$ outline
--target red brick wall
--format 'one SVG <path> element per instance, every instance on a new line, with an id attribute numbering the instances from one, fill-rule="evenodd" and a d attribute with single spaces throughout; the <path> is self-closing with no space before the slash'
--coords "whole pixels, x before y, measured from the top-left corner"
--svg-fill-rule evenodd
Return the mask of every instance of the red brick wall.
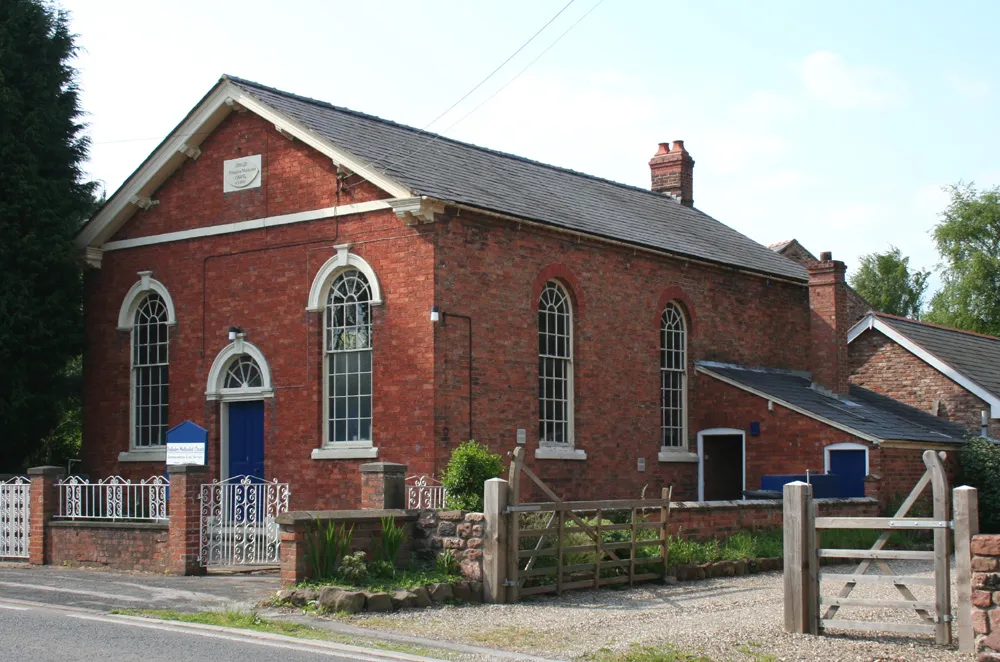
<path id="1" fill-rule="evenodd" d="M 808 309 L 806 288 L 649 255 L 544 230 L 461 212 L 460 217 L 437 223 L 436 301 L 443 311 L 472 316 L 474 355 L 472 435 L 500 453 L 514 448 L 516 429 L 526 429 L 528 443 L 527 464 L 564 498 L 637 498 L 645 484 L 655 489 L 673 483 L 677 498 L 696 498 L 696 464 L 658 463 L 657 454 L 660 448 L 659 360 L 660 299 L 665 291 L 681 292 L 695 319 L 689 342 L 689 375 L 695 360 L 715 360 L 798 369 L 808 368 Z M 566 283 L 574 300 L 575 444 L 587 452 L 587 461 L 535 460 L 533 454 L 538 445 L 537 304 L 532 295 L 552 272 Z M 436 325 L 436 409 L 437 467 L 443 466 L 451 449 L 468 436 L 468 327 L 464 320 L 448 318 L 447 326 Z M 701 378 L 690 379 L 690 446 L 693 451 L 698 414 L 712 405 L 703 391 Z M 646 472 L 637 472 L 637 458 L 646 458 Z"/>
<path id="2" fill-rule="evenodd" d="M 940 401 L 938 415 L 965 427 L 972 433 L 978 435 L 980 431 L 980 411 L 990 411 L 989 405 L 881 333 L 871 329 L 855 339 L 848 347 L 851 372 L 851 382 L 933 414 L 935 399 Z M 991 436 L 1000 435 L 1000 421 L 990 419 L 989 428 Z"/>
<path id="3" fill-rule="evenodd" d="M 228 344 L 228 326 L 241 325 L 269 362 L 276 394 L 265 404 L 265 470 L 267 477 L 293 481 L 292 508 L 357 507 L 359 496 L 359 465 L 366 460 L 312 460 L 309 453 L 322 442 L 322 314 L 305 312 L 309 287 L 321 265 L 335 253 L 334 244 L 354 243 L 351 250 L 369 262 L 379 278 L 385 304 L 373 308 L 374 384 L 373 417 L 379 460 L 406 462 L 414 470 L 430 473 L 433 439 L 433 330 L 427 316 L 433 301 L 433 238 L 424 230 L 407 227 L 388 210 L 262 230 L 107 252 L 101 269 L 87 272 L 85 294 L 86 353 L 85 360 L 83 470 L 96 477 L 117 473 L 134 479 L 162 473 L 163 464 L 118 463 L 118 453 L 129 448 L 130 335 L 116 331 L 119 306 L 141 270 L 148 270 L 171 291 L 179 323 L 170 331 L 170 425 L 189 419 L 209 429 L 208 461 L 215 477 L 219 468 L 220 404 L 205 401 L 206 379 L 215 355 Z M 231 116 L 202 146 L 202 157 L 189 162 L 154 195 L 161 204 L 135 216 L 120 233 L 121 238 L 324 207 L 337 202 L 330 161 L 277 134 L 272 127 L 248 114 Z M 262 188 L 222 195 L 222 159 L 263 152 Z M 385 196 L 366 184 L 339 195 L 342 205 Z"/>
<path id="4" fill-rule="evenodd" d="M 847 306 L 847 287 L 845 283 L 846 265 L 841 261 L 828 260 L 808 264 L 810 278 L 809 289 L 811 318 L 810 329 L 812 360 L 810 367 L 814 381 L 819 385 L 835 393 L 842 394 L 848 391 L 849 368 L 847 354 L 847 333 L 849 324 Z"/>
<path id="5" fill-rule="evenodd" d="M 701 540 L 726 537 L 741 530 L 779 528 L 783 522 L 783 503 L 779 500 L 769 501 L 725 502 L 690 502 L 673 504 L 669 520 L 671 533 L 680 535 L 685 538 Z M 816 499 L 820 516 L 876 516 L 880 513 L 878 501 L 867 499 L 834 500 Z"/>
<path id="6" fill-rule="evenodd" d="M 51 565 L 94 566 L 150 572 L 163 572 L 167 571 L 168 524 L 151 524 L 92 522 L 68 522 L 50 521 L 45 525 L 46 545 L 46 563 Z"/>

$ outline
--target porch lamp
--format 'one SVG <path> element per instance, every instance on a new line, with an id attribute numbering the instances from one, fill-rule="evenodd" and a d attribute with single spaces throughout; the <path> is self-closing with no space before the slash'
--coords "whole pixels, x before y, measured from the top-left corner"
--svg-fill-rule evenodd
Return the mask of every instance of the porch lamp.
<path id="1" fill-rule="evenodd" d="M 235 341 L 239 335 L 244 334 L 243 328 L 236 326 L 230 326 L 228 333 L 228 339 L 231 341 Z"/>
<path id="2" fill-rule="evenodd" d="M 430 311 L 430 322 L 438 322 L 440 318 L 439 306 L 433 304 Z"/>

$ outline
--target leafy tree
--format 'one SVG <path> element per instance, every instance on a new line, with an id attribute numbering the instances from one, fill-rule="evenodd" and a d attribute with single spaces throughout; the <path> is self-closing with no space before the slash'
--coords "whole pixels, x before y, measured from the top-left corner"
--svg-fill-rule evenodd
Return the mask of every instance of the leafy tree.
<path id="1" fill-rule="evenodd" d="M 81 268 L 75 256 L 72 239 L 81 222 L 93 209 L 93 186 L 84 181 L 82 166 L 90 146 L 82 131 L 76 74 L 71 62 L 76 52 L 75 37 L 69 31 L 67 13 L 42 0 L 4 0 L 0 5 L 0 471 L 19 470 L 46 439 L 65 436 L 57 427 L 72 416 L 72 399 L 66 400 L 75 376 L 72 361 L 82 350 Z"/>
<path id="2" fill-rule="evenodd" d="M 447 507 L 452 509 L 482 512 L 484 508 L 484 484 L 487 479 L 501 477 L 503 470 L 501 455 L 491 453 L 486 446 L 470 439 L 453 450 L 448 464 L 443 473 L 441 481 L 447 490 L 446 503 Z"/>
<path id="3" fill-rule="evenodd" d="M 976 487 L 978 492 L 981 532 L 986 533 L 1000 533 L 1000 446 L 991 440 L 975 437 L 971 437 L 966 447 L 959 452 L 961 472 L 961 483 Z"/>
<path id="4" fill-rule="evenodd" d="M 980 191 L 972 184 L 960 183 L 949 188 L 952 200 L 941 215 L 942 220 L 934 229 L 933 236 L 942 260 L 943 272 L 943 286 L 932 299 L 928 319 L 934 322 L 967 330 L 994 335 L 1000 334 L 1000 239 L 1000 187 Z"/>
<path id="5" fill-rule="evenodd" d="M 923 295 L 927 287 L 927 282 L 930 272 L 925 270 L 909 270 L 909 257 L 904 257 L 898 248 L 891 246 L 889 250 L 883 253 L 873 253 L 863 256 L 860 260 L 860 266 L 851 279 L 851 286 L 878 311 L 900 316 L 919 318 Z"/>

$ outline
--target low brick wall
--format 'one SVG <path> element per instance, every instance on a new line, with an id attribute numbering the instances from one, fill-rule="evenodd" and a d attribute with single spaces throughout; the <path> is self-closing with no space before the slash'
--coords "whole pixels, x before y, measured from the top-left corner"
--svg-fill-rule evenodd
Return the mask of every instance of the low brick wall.
<path id="1" fill-rule="evenodd" d="M 432 558 L 443 551 L 451 550 L 459 564 L 463 576 L 470 581 L 482 582 L 482 551 L 485 526 L 485 515 L 481 513 L 466 513 L 462 511 L 447 511 L 425 510 L 420 513 L 415 532 L 414 548 L 417 553 Z"/>
<path id="2" fill-rule="evenodd" d="M 973 537 L 971 545 L 972 557 L 972 622 L 976 637 L 976 648 L 980 662 L 1000 662 L 1000 535 L 978 535 Z"/>
<path id="3" fill-rule="evenodd" d="M 670 530 L 672 534 L 680 533 L 683 537 L 698 540 L 727 536 L 742 530 L 776 528 L 782 525 L 783 502 L 779 500 L 745 500 L 737 501 L 697 502 L 693 501 L 673 503 L 670 516 Z M 845 499 L 815 499 L 820 516 L 878 516 L 879 505 L 876 499 L 866 497 Z"/>
<path id="4" fill-rule="evenodd" d="M 45 526 L 46 543 L 45 563 L 53 565 L 93 566 L 161 573 L 168 569 L 168 527 L 167 523 L 145 522 L 116 522 L 51 520 Z"/>
<path id="5" fill-rule="evenodd" d="M 338 526 L 345 525 L 353 530 L 350 552 L 365 551 L 369 559 L 374 558 L 374 551 L 382 532 L 381 517 L 392 516 L 397 525 L 401 525 L 407 530 L 396 563 L 404 563 L 414 549 L 413 543 L 417 513 L 403 510 L 350 510 L 332 511 L 290 511 L 276 518 L 280 528 L 281 550 L 281 584 L 284 588 L 313 577 L 313 570 L 309 561 L 309 532 L 317 523 L 324 528 L 328 522 L 333 522 Z"/>

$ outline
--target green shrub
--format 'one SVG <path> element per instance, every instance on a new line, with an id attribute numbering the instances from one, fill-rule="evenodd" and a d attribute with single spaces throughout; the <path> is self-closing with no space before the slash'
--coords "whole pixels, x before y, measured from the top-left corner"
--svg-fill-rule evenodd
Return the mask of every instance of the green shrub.
<path id="1" fill-rule="evenodd" d="M 459 563 L 452 550 L 448 549 L 438 554 L 435 560 L 435 569 L 440 573 L 444 575 L 459 575 Z"/>
<path id="2" fill-rule="evenodd" d="M 977 488 L 979 503 L 980 529 L 982 533 L 1000 533 L 1000 446 L 989 440 L 977 437 L 970 439 L 968 444 L 959 454 L 961 469 L 961 479 L 964 484 Z"/>
<path id="3" fill-rule="evenodd" d="M 446 506 L 451 509 L 479 512 L 484 511 L 484 484 L 487 479 L 501 477 L 503 470 L 503 465 L 501 455 L 490 453 L 487 447 L 473 440 L 469 440 L 453 450 L 448 464 L 443 473 L 441 481 L 447 491 Z"/>
<path id="4" fill-rule="evenodd" d="M 382 534 L 378 544 L 375 549 L 375 561 L 379 566 L 386 565 L 394 570 L 398 558 L 398 554 L 403 542 L 405 535 L 404 527 L 396 525 L 393 515 L 381 517 Z"/>
<path id="5" fill-rule="evenodd" d="M 368 570 L 364 551 L 358 551 L 353 554 L 344 556 L 341 561 L 338 576 L 348 583 L 355 585 L 360 585 L 365 583 L 368 578 Z"/>
<path id="6" fill-rule="evenodd" d="M 314 577 L 319 580 L 333 577 L 337 572 L 341 559 L 345 556 L 353 538 L 353 524 L 349 529 L 343 524 L 338 527 L 334 521 L 327 521 L 325 525 L 315 520 L 307 533 L 306 540 L 307 554 L 313 570 Z"/>

